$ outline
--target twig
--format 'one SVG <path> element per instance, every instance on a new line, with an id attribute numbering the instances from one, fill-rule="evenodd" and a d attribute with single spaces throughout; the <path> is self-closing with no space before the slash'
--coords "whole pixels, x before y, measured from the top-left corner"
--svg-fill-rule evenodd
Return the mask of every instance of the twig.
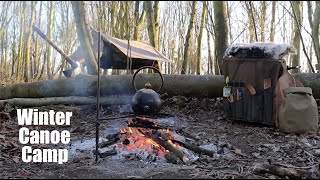
<path id="1" fill-rule="evenodd" d="M 313 168 L 317 166 L 319 166 L 319 162 L 318 164 L 314 164 L 310 166 L 305 166 L 299 167 L 288 164 L 276 163 L 273 164 L 276 165 L 282 166 L 287 168 L 302 169 L 308 169 Z"/>

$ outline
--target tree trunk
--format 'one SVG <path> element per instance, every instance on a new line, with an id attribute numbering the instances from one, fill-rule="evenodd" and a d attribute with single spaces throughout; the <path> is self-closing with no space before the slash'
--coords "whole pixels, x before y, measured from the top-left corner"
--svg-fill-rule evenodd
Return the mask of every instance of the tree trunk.
<path id="1" fill-rule="evenodd" d="M 261 12 L 260 27 L 261 31 L 260 32 L 261 38 L 261 42 L 265 42 L 265 29 L 266 13 L 266 9 L 267 9 L 266 5 L 266 1 L 262 1 L 261 4 L 262 2 Z"/>
<path id="2" fill-rule="evenodd" d="M 320 15 L 320 2 L 316 0 L 315 5 L 316 3 L 315 10 L 313 18 L 312 29 L 312 33 L 314 44 L 315 54 L 316 52 L 317 58 L 317 63 L 320 63 L 320 53 L 319 36 L 319 31 Z"/>
<path id="3" fill-rule="evenodd" d="M 147 20 L 147 27 L 149 40 L 150 44 L 154 47 L 156 46 L 155 39 L 154 18 L 153 14 L 152 1 L 145 1 L 144 4 L 144 8 L 146 12 Z"/>
<path id="4" fill-rule="evenodd" d="M 201 73 L 202 65 L 201 60 L 202 44 L 202 38 L 203 34 L 204 26 L 206 22 L 207 12 L 207 3 L 205 0 L 203 3 L 202 16 L 200 30 L 198 38 L 197 56 L 197 75 L 200 75 Z"/>
<path id="5" fill-rule="evenodd" d="M 26 2 L 25 1 L 20 3 L 22 3 L 22 8 L 21 25 L 19 43 L 19 49 L 17 61 L 17 66 L 16 75 L 18 82 L 21 79 L 22 65 L 23 56 L 24 42 L 23 38 L 25 34 L 25 27 L 26 11 Z"/>
<path id="6" fill-rule="evenodd" d="M 147 10 L 143 9 L 141 14 L 139 17 L 139 7 L 140 1 L 135 1 L 135 14 L 134 12 L 135 20 L 134 36 L 134 40 L 141 40 L 141 29 L 146 15 L 146 11 Z"/>
<path id="7" fill-rule="evenodd" d="M 25 50 L 25 63 L 24 78 L 25 82 L 28 82 L 30 79 L 30 68 L 31 50 L 31 44 L 32 30 L 32 26 L 34 22 L 35 7 L 35 3 L 34 1 L 30 1 L 31 5 L 30 12 L 31 10 L 31 16 L 29 26 L 28 35 Z"/>
<path id="8" fill-rule="evenodd" d="M 300 24 L 302 21 L 302 2 L 300 1 L 292 1 L 293 9 L 294 13 L 295 12 L 298 23 L 295 20 L 294 22 L 294 26 L 293 33 L 294 31 L 293 41 L 293 45 L 296 49 L 297 50 L 297 54 L 292 56 L 292 66 L 299 66 L 300 64 L 300 35 L 299 28 Z M 299 68 L 298 69 L 294 69 L 293 68 L 292 73 L 297 73 L 299 72 Z"/>
<path id="9" fill-rule="evenodd" d="M 41 81 L 37 82 L 12 84 L 0 86 L 0 99 L 2 100 L 16 98 L 34 98 L 55 97 L 78 96 L 88 97 L 96 95 L 96 86 L 97 76 L 85 75 L 80 74 L 77 77 Z M 169 97 L 181 95 L 181 96 L 207 98 L 222 97 L 222 90 L 224 86 L 224 77 L 220 75 L 168 75 L 164 75 L 164 85 L 160 93 L 168 93 Z M 132 75 L 110 75 L 110 76 L 101 76 L 101 96 L 118 95 L 133 95 L 136 91 L 132 85 Z M 314 98 L 320 98 L 320 73 L 299 73 L 292 75 L 305 86 L 312 88 Z M 151 84 L 155 89 L 158 89 L 160 85 L 159 78 L 157 74 L 140 74 L 136 76 L 142 80 L 136 83 L 138 89 L 144 87 L 144 82 L 156 82 Z"/>
<path id="10" fill-rule="evenodd" d="M 40 37 L 36 36 L 35 45 L 35 55 L 34 60 L 35 58 L 34 69 L 34 74 L 36 74 L 36 78 L 34 79 L 38 79 L 39 78 L 41 73 L 40 72 L 40 51 L 38 46 L 39 42 L 39 38 Z M 41 27 L 42 11 L 43 2 L 41 0 L 40 2 L 39 19 L 38 23 L 38 27 Z"/>
<path id="11" fill-rule="evenodd" d="M 86 66 L 87 66 L 88 74 L 95 75 L 97 75 L 98 66 L 93 52 L 92 49 L 92 43 L 90 39 L 90 29 L 88 29 L 88 27 L 86 17 L 86 13 L 84 5 L 84 1 L 71 1 L 73 11 L 76 23 L 76 27 L 79 40 L 80 40 L 80 44 L 82 51 L 84 54 Z"/>
<path id="12" fill-rule="evenodd" d="M 54 1 L 50 1 L 50 8 L 49 12 L 48 21 L 47 31 L 48 39 L 52 40 L 53 36 L 53 23 L 54 7 Z M 47 74 L 48 78 L 52 78 L 51 63 L 51 47 L 48 43 L 47 45 L 46 56 L 46 60 Z"/>
<path id="13" fill-rule="evenodd" d="M 219 67 L 221 67 L 222 62 L 225 50 L 227 49 L 228 43 L 228 34 L 227 21 L 226 6 L 226 2 L 224 1 L 214 1 L 214 12 L 215 28 L 214 26 L 215 32 L 215 45 L 216 57 Z M 218 73 L 218 74 L 222 73 L 223 75 L 223 72 Z"/>
<path id="14" fill-rule="evenodd" d="M 275 30 L 275 17 L 276 5 L 276 1 L 272 1 L 272 13 L 271 11 L 272 15 L 270 29 L 270 42 L 274 42 Z"/>
<path id="15" fill-rule="evenodd" d="M 208 53 L 208 67 L 207 74 L 213 74 L 213 63 L 211 49 L 210 38 L 210 34 L 207 30 L 207 37 Z"/>
<path id="16" fill-rule="evenodd" d="M 192 31 L 194 27 L 194 23 L 196 15 L 196 2 L 198 1 L 192 1 L 192 10 L 189 25 L 188 30 L 186 36 L 184 50 L 184 56 L 182 66 L 181 74 L 186 74 L 188 72 L 189 56 L 189 50 L 191 35 Z"/>

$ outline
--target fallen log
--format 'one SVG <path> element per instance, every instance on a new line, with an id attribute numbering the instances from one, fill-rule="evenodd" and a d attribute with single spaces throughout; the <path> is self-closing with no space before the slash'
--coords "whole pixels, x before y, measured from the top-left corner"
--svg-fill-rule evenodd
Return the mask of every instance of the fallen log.
<path id="1" fill-rule="evenodd" d="M 0 86 L 0 100 L 16 98 L 33 98 L 56 97 L 79 96 L 87 97 L 96 95 L 97 80 L 97 76 L 87 75 L 81 74 L 75 77 L 41 81 L 28 83 L 19 83 Z M 169 97 L 180 95 L 190 97 L 209 98 L 222 97 L 222 91 L 224 84 L 224 78 L 220 75 L 179 75 L 167 74 L 163 75 L 164 79 L 164 86 L 161 91 L 161 94 L 167 92 Z M 110 75 L 106 76 L 101 76 L 101 96 L 118 95 L 134 95 L 135 90 L 132 84 L 132 75 Z M 320 73 L 300 73 L 292 75 L 297 78 L 303 85 L 312 88 L 314 98 L 320 98 Z M 148 81 L 151 82 L 154 89 L 158 89 L 160 85 L 158 74 L 138 74 L 136 84 L 138 89 L 144 87 L 144 83 Z"/>
<path id="2" fill-rule="evenodd" d="M 35 82 L 10 84 L 0 86 L 0 100 L 16 98 L 34 98 L 55 97 L 78 96 L 87 97 L 92 96 L 96 96 L 97 76 L 80 74 L 78 76 L 71 78 L 54 79 Z M 223 76 L 205 75 L 164 75 L 164 86 L 161 91 L 161 94 L 167 92 L 169 96 L 173 96 L 180 95 L 188 97 L 218 97 L 222 96 L 223 80 Z M 101 76 L 101 96 L 116 95 L 133 95 L 135 92 L 132 82 L 133 75 L 110 75 L 106 76 Z M 144 87 L 145 82 L 151 82 L 153 89 L 159 89 L 161 82 L 157 82 L 160 79 L 158 74 L 153 74 L 138 74 L 136 80 L 136 85 L 138 89 Z"/>
<path id="3" fill-rule="evenodd" d="M 37 107 L 49 105 L 56 105 L 60 104 L 67 105 L 95 105 L 97 101 L 95 97 L 83 97 L 71 96 L 69 97 L 58 97 L 36 98 L 15 98 L 3 100 L 0 100 L 0 108 L 6 106 L 4 105 L 9 104 L 10 106 L 31 107 Z M 113 105 L 130 104 L 132 99 L 132 96 L 122 95 L 116 95 L 112 96 L 100 97 L 100 105 Z"/>
<path id="4" fill-rule="evenodd" d="M 310 87 L 312 90 L 313 95 L 315 98 L 320 99 L 320 73 L 296 73 L 298 74 L 293 74 L 293 78 L 294 77 L 298 80 L 306 87 Z"/>
<path id="5" fill-rule="evenodd" d="M 313 179 L 317 178 L 318 175 L 312 172 L 306 171 L 307 170 L 302 170 L 280 167 L 275 165 L 263 164 L 256 164 L 255 166 L 254 164 L 253 171 L 255 173 L 267 173 L 271 174 L 284 178 L 288 177 L 290 179 Z"/>

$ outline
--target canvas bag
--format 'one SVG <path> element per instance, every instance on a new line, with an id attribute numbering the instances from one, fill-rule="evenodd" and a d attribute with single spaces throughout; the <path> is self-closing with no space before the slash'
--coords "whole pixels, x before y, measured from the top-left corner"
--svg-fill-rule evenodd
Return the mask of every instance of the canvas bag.
<path id="1" fill-rule="evenodd" d="M 316 102 L 312 94 L 312 89 L 309 87 L 287 87 L 289 88 L 283 89 L 284 99 L 279 109 L 279 129 L 284 132 L 301 134 L 306 133 L 316 133 L 318 126 L 318 111 Z"/>

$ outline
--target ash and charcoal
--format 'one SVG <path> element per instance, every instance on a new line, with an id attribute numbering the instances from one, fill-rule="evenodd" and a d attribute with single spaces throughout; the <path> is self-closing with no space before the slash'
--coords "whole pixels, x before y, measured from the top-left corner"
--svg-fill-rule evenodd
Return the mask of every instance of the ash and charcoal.
<path id="1" fill-rule="evenodd" d="M 103 131 L 102 136 L 99 140 L 99 149 L 98 153 L 100 158 L 105 158 L 107 157 L 116 160 L 137 160 L 149 162 L 164 163 L 185 164 L 189 165 L 196 161 L 200 158 L 207 155 L 209 157 L 231 158 L 231 154 L 229 149 L 225 147 L 218 148 L 217 145 L 210 143 L 197 144 L 197 140 L 182 136 L 173 129 L 177 127 L 180 132 L 182 127 L 186 127 L 188 124 L 186 120 L 174 117 L 162 117 L 154 119 L 139 117 L 125 119 L 126 123 L 119 121 L 111 125 Z M 70 147 L 69 156 L 74 157 L 82 153 L 90 153 L 92 159 L 95 154 L 95 138 L 83 141 L 75 141 Z"/>

